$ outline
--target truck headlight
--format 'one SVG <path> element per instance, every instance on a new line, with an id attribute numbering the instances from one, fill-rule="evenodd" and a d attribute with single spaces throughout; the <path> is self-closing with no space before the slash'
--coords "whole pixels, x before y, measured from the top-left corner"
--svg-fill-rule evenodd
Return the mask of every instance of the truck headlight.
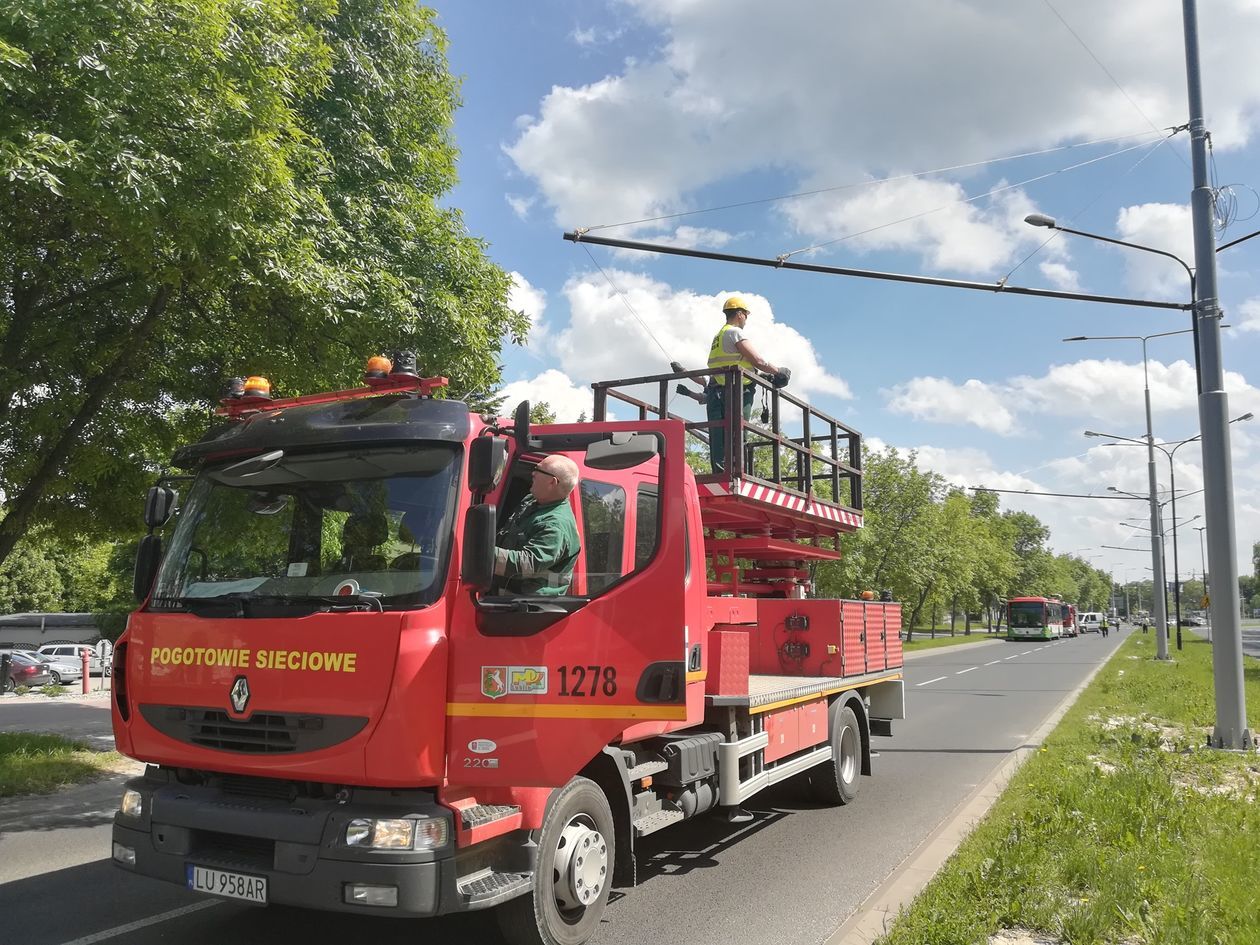
<path id="1" fill-rule="evenodd" d="M 435 849 L 445 845 L 449 836 L 447 822 L 442 819 L 378 819 L 359 818 L 350 821 L 345 828 L 344 841 L 349 846 L 372 849 L 421 850 Z"/>
<path id="2" fill-rule="evenodd" d="M 122 796 L 120 807 L 120 812 L 129 818 L 138 819 L 142 816 L 143 804 L 143 796 L 140 792 L 133 789 L 126 789 Z"/>

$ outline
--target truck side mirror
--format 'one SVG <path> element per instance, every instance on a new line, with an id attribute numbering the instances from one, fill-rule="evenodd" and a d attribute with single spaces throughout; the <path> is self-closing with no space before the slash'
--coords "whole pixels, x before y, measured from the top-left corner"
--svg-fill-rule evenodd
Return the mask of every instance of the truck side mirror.
<path id="1" fill-rule="evenodd" d="M 471 491 L 484 493 L 497 486 L 506 466 L 507 444 L 505 440 L 490 436 L 480 436 L 471 443 L 469 450 L 468 486 Z"/>
<path id="2" fill-rule="evenodd" d="M 656 437 L 650 435 L 621 432 L 615 432 L 606 439 L 591 443 L 586 449 L 585 462 L 588 467 L 603 470 L 619 470 L 632 468 L 645 462 L 658 454 L 658 443 Z"/>
<path id="3" fill-rule="evenodd" d="M 133 592 L 136 600 L 141 603 L 147 599 L 153 584 L 161 558 L 162 548 L 161 536 L 150 534 L 141 538 L 137 551 L 133 579 Z"/>
<path id="4" fill-rule="evenodd" d="M 529 400 L 519 403 L 514 412 L 513 423 L 514 437 L 518 453 L 522 453 L 528 450 L 530 446 L 529 438 L 530 432 L 530 414 L 531 408 Z"/>
<path id="5" fill-rule="evenodd" d="M 488 591 L 494 580 L 496 526 L 497 510 L 493 504 L 480 504 L 470 508 L 465 519 L 461 566 L 461 578 L 465 584 L 478 591 Z"/>
<path id="6" fill-rule="evenodd" d="M 143 517 L 144 523 L 150 528 L 162 527 L 168 522 L 176 506 L 178 495 L 175 490 L 167 486 L 158 485 L 150 488 L 147 493 Z"/>

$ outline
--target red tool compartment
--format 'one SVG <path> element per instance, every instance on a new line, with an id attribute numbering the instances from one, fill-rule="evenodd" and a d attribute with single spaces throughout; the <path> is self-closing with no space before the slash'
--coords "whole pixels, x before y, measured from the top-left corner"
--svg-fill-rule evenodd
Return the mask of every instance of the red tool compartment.
<path id="1" fill-rule="evenodd" d="M 900 640 L 901 606 L 895 603 L 794 599 L 761 599 L 758 605 L 758 625 L 749 632 L 749 670 L 753 674 L 816 676 L 850 676 L 900 667 L 903 663 L 902 645 Z"/>

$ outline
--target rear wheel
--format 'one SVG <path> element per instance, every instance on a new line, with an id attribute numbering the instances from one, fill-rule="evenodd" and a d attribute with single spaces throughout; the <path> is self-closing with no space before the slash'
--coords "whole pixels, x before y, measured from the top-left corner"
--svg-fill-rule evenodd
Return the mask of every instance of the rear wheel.
<path id="1" fill-rule="evenodd" d="M 855 799 L 861 774 L 862 737 L 856 714 L 849 705 L 837 703 L 830 710 L 830 739 L 832 750 L 832 759 L 810 771 L 810 783 L 816 797 L 823 803 L 838 805 L 848 804 Z"/>
<path id="2" fill-rule="evenodd" d="M 562 788 L 551 804 L 540 832 L 538 862 L 531 893 L 506 903 L 497 910 L 501 932 L 511 945 L 581 945 L 590 939 L 598 927 L 610 893 L 614 859 L 614 822 L 608 801 L 601 789 L 587 778 L 577 777 Z"/>

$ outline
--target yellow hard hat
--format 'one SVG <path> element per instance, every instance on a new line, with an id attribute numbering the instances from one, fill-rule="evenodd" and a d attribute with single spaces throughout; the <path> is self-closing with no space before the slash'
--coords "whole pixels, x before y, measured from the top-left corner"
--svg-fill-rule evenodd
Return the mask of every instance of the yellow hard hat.
<path id="1" fill-rule="evenodd" d="M 743 297 L 738 295 L 734 295 L 727 298 L 723 304 L 722 308 L 724 312 L 735 310 L 751 311 L 750 307 Z"/>

